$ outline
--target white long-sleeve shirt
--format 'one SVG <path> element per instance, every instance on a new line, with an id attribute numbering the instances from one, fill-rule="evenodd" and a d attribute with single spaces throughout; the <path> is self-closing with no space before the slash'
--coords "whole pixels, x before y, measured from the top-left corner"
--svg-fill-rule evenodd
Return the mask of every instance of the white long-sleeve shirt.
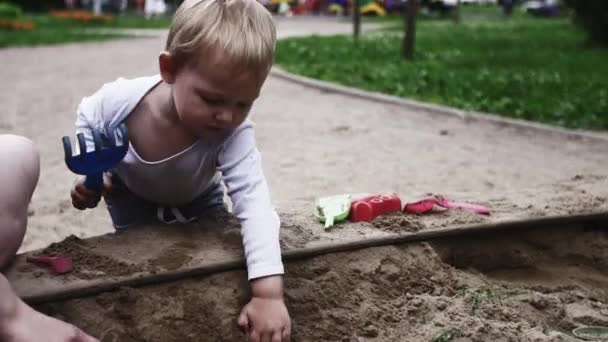
<path id="1" fill-rule="evenodd" d="M 234 130 L 228 132 L 225 139 L 208 139 L 202 138 L 186 149 L 166 159 L 152 162 L 143 160 L 131 145 L 125 157 L 113 170 L 133 193 L 147 200 L 164 205 L 177 206 L 187 204 L 204 192 L 213 181 L 219 171 L 226 185 L 233 207 L 233 213 L 240 221 L 245 256 L 247 260 L 248 275 L 249 279 L 284 273 L 279 242 L 279 218 L 272 205 L 268 188 L 262 169 L 260 153 L 256 147 L 253 124 L 249 119 Z M 93 95 L 83 98 L 77 110 L 76 130 L 87 138 L 87 151 L 94 150 L 90 129 L 93 128 L 108 136 L 123 122 L 147 93 L 161 81 L 160 75 L 131 79 L 120 78 L 113 82 L 105 84 Z"/>

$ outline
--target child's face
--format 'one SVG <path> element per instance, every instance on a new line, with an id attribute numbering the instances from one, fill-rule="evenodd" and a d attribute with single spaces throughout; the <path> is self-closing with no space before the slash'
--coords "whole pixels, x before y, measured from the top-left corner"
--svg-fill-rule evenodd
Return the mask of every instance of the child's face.
<path id="1" fill-rule="evenodd" d="M 229 67 L 218 63 L 206 63 L 202 62 L 197 65 L 186 65 L 175 75 L 173 85 L 173 101 L 179 119 L 184 126 L 197 136 L 222 134 L 225 130 L 238 127 L 246 118 L 252 105 L 257 98 L 268 73 L 267 71 L 261 72 L 257 71 L 231 72 Z"/>

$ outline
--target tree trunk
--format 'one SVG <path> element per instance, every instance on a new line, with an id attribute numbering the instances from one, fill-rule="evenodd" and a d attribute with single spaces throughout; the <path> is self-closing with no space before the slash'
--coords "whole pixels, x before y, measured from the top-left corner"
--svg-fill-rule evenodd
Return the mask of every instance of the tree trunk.
<path id="1" fill-rule="evenodd" d="M 94 0 L 93 3 L 93 9 L 94 15 L 98 15 L 97 16 L 102 14 L 102 9 L 101 0 Z"/>
<path id="2" fill-rule="evenodd" d="M 415 47 L 416 19 L 418 10 L 418 0 L 408 0 L 407 5 L 407 12 L 404 18 L 406 19 L 405 28 L 405 33 L 402 48 L 402 54 L 405 59 L 413 60 L 414 57 Z"/>
<path id="3" fill-rule="evenodd" d="M 457 0 L 457 2 L 454 11 L 454 20 L 456 24 L 459 24 L 461 21 L 461 0 Z"/>
<path id="4" fill-rule="evenodd" d="M 356 41 L 359 37 L 361 29 L 361 17 L 359 1 L 361 0 L 352 0 L 353 6 L 352 10 L 353 12 L 353 21 L 354 27 L 353 36 Z"/>

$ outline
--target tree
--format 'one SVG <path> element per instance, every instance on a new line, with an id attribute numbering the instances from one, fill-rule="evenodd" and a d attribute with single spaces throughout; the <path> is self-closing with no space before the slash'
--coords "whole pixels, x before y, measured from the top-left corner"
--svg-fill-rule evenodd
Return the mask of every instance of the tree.
<path id="1" fill-rule="evenodd" d="M 406 21 L 405 25 L 405 31 L 404 38 L 402 46 L 402 54 L 405 59 L 413 60 L 414 56 L 415 48 L 416 20 L 418 9 L 418 0 L 407 0 L 407 12 L 404 16 Z"/>
<path id="2" fill-rule="evenodd" d="M 359 0 L 352 0 L 353 12 L 354 33 L 353 31 L 354 39 L 356 40 L 358 39 L 360 34 L 361 28 L 361 18 L 360 5 Z"/>
<path id="3" fill-rule="evenodd" d="M 574 10 L 574 20 L 579 25 L 587 32 L 590 42 L 608 47 L 608 0 L 564 0 L 565 4 Z"/>
<path id="4" fill-rule="evenodd" d="M 101 15 L 102 13 L 102 7 L 101 0 L 93 0 L 93 11 L 95 15 Z"/>
<path id="5" fill-rule="evenodd" d="M 461 0 L 457 0 L 456 5 L 454 9 L 453 17 L 456 24 L 459 24 L 461 21 Z"/>

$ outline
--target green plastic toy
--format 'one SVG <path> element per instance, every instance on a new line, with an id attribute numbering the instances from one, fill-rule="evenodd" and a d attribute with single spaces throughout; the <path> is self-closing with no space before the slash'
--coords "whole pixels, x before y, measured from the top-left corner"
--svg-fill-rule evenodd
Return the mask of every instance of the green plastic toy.
<path id="1" fill-rule="evenodd" d="M 585 340 L 596 341 L 604 341 L 608 340 L 608 327 L 602 326 L 588 326 L 586 327 L 580 327 L 573 330 L 573 334 L 578 338 Z"/>
<path id="2" fill-rule="evenodd" d="M 314 214 L 320 221 L 325 223 L 325 230 L 326 230 L 333 226 L 335 223 L 343 221 L 348 217 L 350 211 L 351 201 L 351 195 L 348 194 L 317 198 Z"/>

